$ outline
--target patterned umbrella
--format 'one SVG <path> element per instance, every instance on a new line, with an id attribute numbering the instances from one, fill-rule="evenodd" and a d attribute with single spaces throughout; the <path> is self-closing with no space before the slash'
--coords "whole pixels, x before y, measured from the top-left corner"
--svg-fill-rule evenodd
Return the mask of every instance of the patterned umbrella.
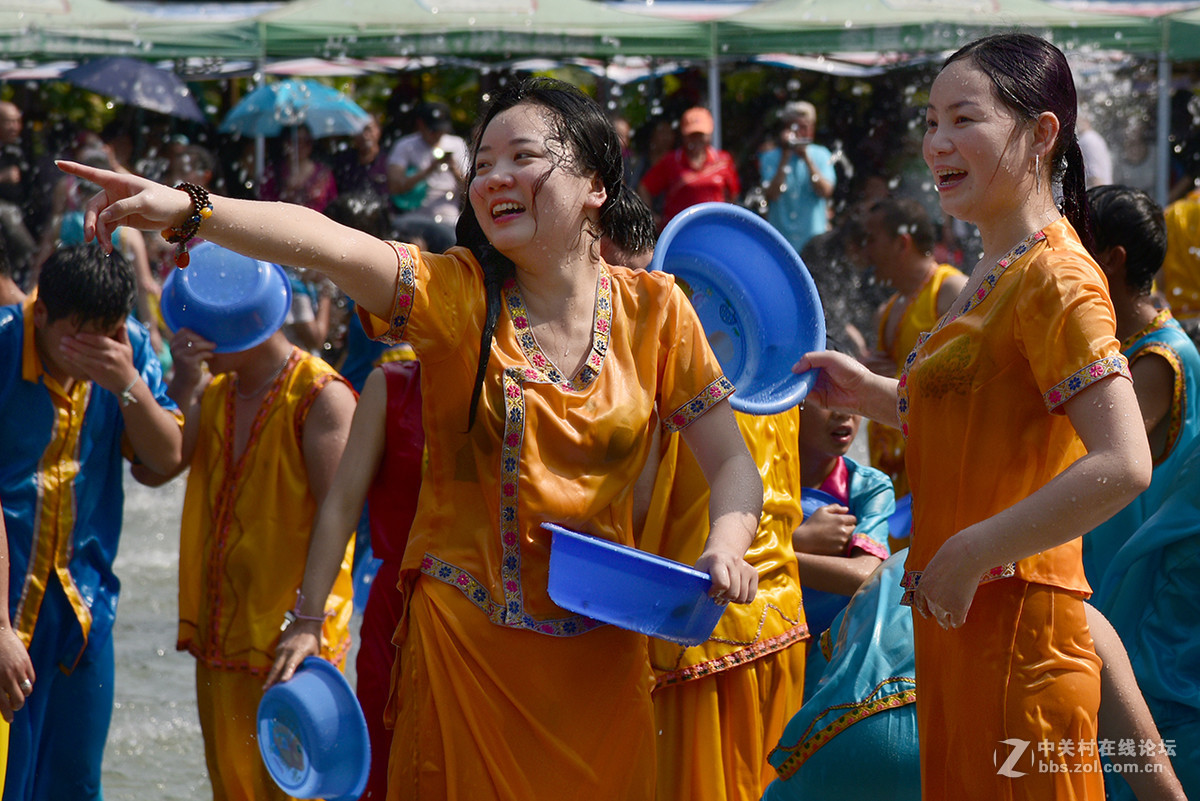
<path id="1" fill-rule="evenodd" d="M 187 86 L 176 74 L 135 58 L 113 56 L 94 59 L 64 72 L 61 77 L 72 84 L 129 105 L 184 119 L 203 122 L 205 117 Z"/>
<path id="2" fill-rule="evenodd" d="M 270 137 L 279 135 L 285 127 L 305 125 L 315 138 L 340 135 L 352 135 L 360 132 L 369 120 L 369 115 L 351 99 L 334 89 L 314 81 L 287 80 L 259 87 L 248 94 L 230 111 L 220 126 L 220 132 L 253 137 Z"/>

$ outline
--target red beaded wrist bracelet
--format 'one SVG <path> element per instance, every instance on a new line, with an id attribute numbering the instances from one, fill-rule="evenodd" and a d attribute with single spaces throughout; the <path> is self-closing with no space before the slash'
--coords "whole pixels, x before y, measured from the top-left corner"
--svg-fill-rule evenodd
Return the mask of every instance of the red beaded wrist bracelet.
<path id="1" fill-rule="evenodd" d="M 197 235 L 201 223 L 212 215 L 213 207 L 207 190 L 195 184 L 181 182 L 174 188 L 187 192 L 192 202 L 191 213 L 180 226 L 163 229 L 161 235 L 169 243 L 177 245 L 174 261 L 179 270 L 185 268 L 190 262 L 187 247 L 188 242 Z"/>

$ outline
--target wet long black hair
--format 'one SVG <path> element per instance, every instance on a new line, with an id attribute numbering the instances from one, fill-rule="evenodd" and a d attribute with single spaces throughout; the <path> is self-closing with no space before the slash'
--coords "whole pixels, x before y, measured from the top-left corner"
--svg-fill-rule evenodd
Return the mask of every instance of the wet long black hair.
<path id="1" fill-rule="evenodd" d="M 476 160 L 482 136 L 492 119 L 502 112 L 520 105 L 535 105 L 549 111 L 551 131 L 549 146 L 552 157 L 558 156 L 552 169 L 563 169 L 577 175 L 598 175 L 608 195 L 600 209 L 595 236 L 608 238 L 625 252 L 640 253 L 654 247 L 655 229 L 652 214 L 633 188 L 623 181 L 622 149 L 614 127 L 599 105 L 573 85 L 559 80 L 534 77 L 509 84 L 494 96 L 484 111 L 473 138 L 470 163 L 466 181 L 468 189 L 456 228 L 457 243 L 470 249 L 482 267 L 486 297 L 486 319 L 481 335 L 479 360 L 469 411 L 468 430 L 473 426 L 490 356 L 492 342 L 501 309 L 501 290 L 505 282 L 515 275 L 515 264 L 494 248 L 483 232 L 470 201 L 470 187 L 476 176 Z"/>
<path id="2" fill-rule="evenodd" d="M 1077 95 L 1071 70 L 1062 51 L 1044 39 L 1027 33 L 1001 33 L 981 38 L 959 49 L 944 62 L 943 69 L 956 61 L 969 59 L 989 77 L 1001 102 L 1022 117 L 1033 120 L 1046 111 L 1054 113 L 1060 124 L 1059 134 L 1049 159 L 1052 166 L 1051 181 L 1061 181 L 1063 197 L 1062 212 L 1075 229 L 1086 248 L 1095 256 L 1095 250 L 1087 199 L 1083 159 L 1076 135 Z"/>

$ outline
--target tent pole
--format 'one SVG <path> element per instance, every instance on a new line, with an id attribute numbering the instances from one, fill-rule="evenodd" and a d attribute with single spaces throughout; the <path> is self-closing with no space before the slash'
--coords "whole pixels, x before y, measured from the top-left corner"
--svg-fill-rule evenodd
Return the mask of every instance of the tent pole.
<path id="1" fill-rule="evenodd" d="M 1155 182 L 1155 200 L 1165 208 L 1168 199 L 1169 185 L 1170 112 L 1171 106 L 1170 98 L 1172 65 L 1168 54 L 1166 24 L 1164 19 L 1163 47 L 1158 56 L 1157 119 L 1157 133 L 1158 145 L 1155 152 L 1156 157 Z"/>
<path id="2" fill-rule="evenodd" d="M 709 23 L 710 31 L 710 60 L 708 74 L 708 80 L 709 102 L 714 123 L 714 130 L 712 140 L 712 146 L 718 150 L 722 149 L 721 95 L 717 33 L 717 25 L 714 21 Z"/>

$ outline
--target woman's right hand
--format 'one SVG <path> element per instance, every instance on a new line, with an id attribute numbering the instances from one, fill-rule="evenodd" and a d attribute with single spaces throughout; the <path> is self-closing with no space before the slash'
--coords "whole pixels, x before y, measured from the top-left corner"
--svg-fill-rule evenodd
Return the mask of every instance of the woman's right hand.
<path id="1" fill-rule="evenodd" d="M 154 231 L 177 226 L 185 220 L 192 208 L 192 200 L 186 192 L 168 187 L 133 174 L 125 174 L 64 160 L 55 163 L 63 171 L 99 185 L 102 189 L 87 203 L 84 220 L 84 234 L 87 241 L 97 238 L 107 252 L 112 252 L 112 232 L 122 224 L 142 230 Z"/>
<path id="2" fill-rule="evenodd" d="M 871 389 L 871 380 L 874 375 L 858 360 L 836 351 L 819 351 L 805 354 L 792 368 L 794 373 L 802 373 L 812 369 L 818 369 L 817 378 L 808 395 L 826 409 L 856 413 L 862 413 L 865 399 L 863 395 Z"/>

